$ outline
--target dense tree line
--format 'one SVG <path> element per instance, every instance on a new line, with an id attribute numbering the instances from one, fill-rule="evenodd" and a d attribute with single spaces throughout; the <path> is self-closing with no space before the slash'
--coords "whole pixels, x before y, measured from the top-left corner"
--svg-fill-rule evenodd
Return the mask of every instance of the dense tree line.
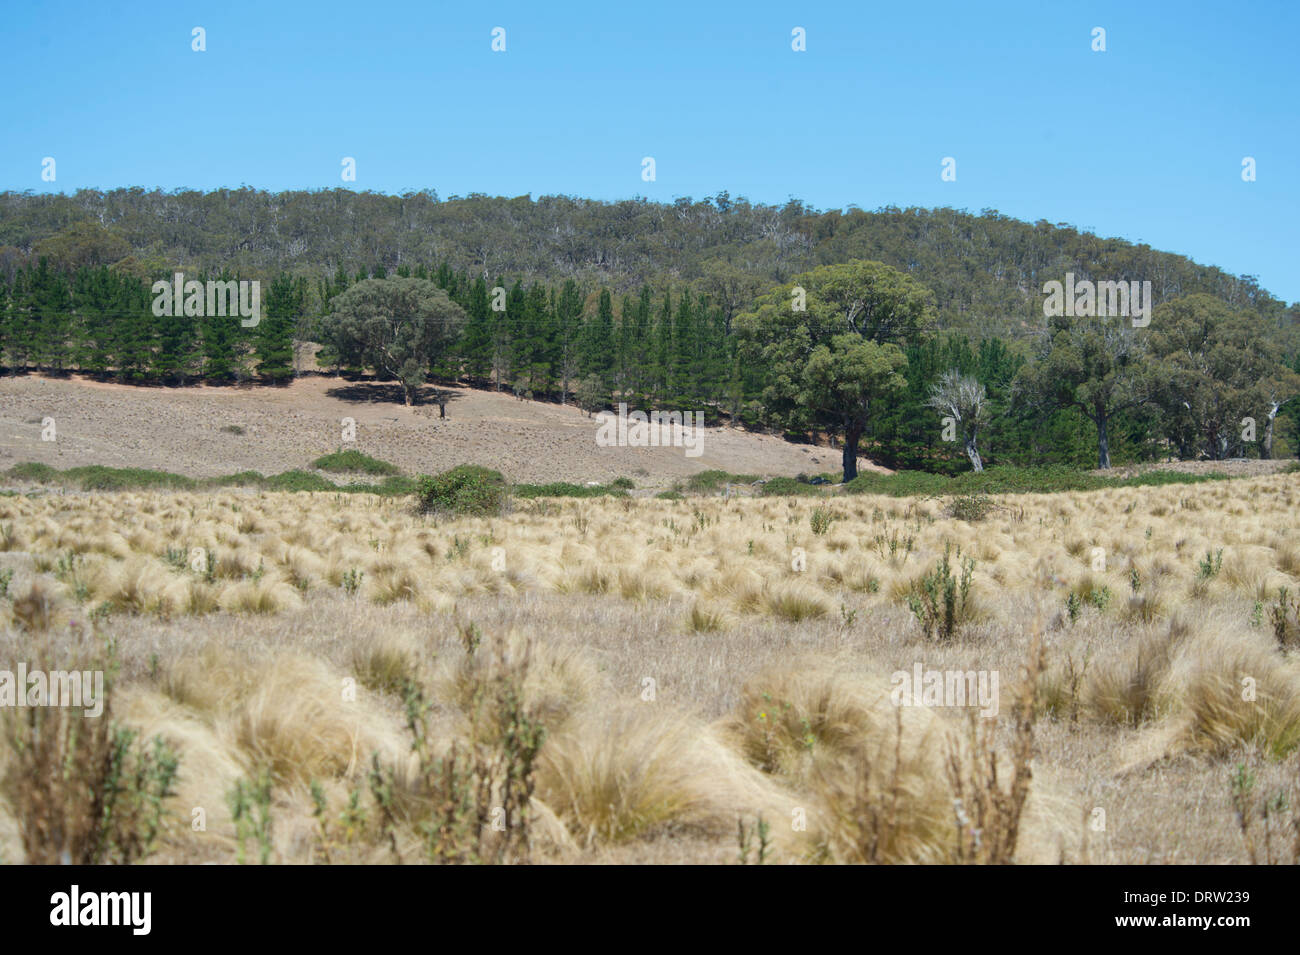
<path id="1" fill-rule="evenodd" d="M 1183 458 L 1291 454 L 1300 448 L 1297 316 L 1254 284 L 1167 254 L 1058 227 L 938 210 L 815 213 L 795 202 L 777 210 L 719 196 L 700 204 L 590 203 L 563 199 L 438 201 L 431 195 L 392 197 L 347 193 L 286 193 L 268 212 L 265 193 L 175 194 L 122 190 L 65 197 L 0 196 L 0 238 L 26 245 L 0 248 L 0 364 L 9 370 L 77 371 L 131 383 L 282 382 L 315 365 L 340 374 L 372 373 L 401 385 L 407 401 L 417 400 L 422 382 L 461 382 L 594 409 L 623 401 L 635 408 L 701 409 L 708 418 L 837 441 L 851 472 L 858 449 L 892 466 L 951 471 L 991 463 L 1105 464 L 1175 454 Z M 1155 310 L 1150 327 L 1137 329 L 1120 320 L 1043 318 L 1041 282 L 1066 273 L 1152 281 Z M 186 280 L 261 281 L 261 321 L 250 329 L 231 316 L 154 312 L 151 284 L 184 268 Z M 623 250 L 590 269 L 561 248 L 574 223 Z M 502 243 L 467 253 L 465 234 L 421 231 L 469 208 L 482 216 L 477 234 Z M 302 257 L 348 247 L 370 234 L 361 262 L 308 265 Z M 252 233 L 218 270 L 229 227 L 247 212 Z M 439 245 L 448 255 L 434 264 L 407 261 L 405 241 Z M 288 209 L 314 209 L 316 218 L 300 220 L 300 240 L 284 245 Z M 807 297 L 801 311 L 790 306 L 796 287 Z M 302 346 L 320 344 L 314 363 Z"/>

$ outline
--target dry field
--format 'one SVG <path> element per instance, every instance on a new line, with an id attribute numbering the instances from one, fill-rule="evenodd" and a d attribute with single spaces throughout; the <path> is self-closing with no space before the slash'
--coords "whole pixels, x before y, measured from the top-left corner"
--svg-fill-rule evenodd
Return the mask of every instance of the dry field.
<path id="1" fill-rule="evenodd" d="M 31 494 L 0 497 L 0 575 L 13 572 L 0 607 L 3 667 L 89 668 L 114 654 L 110 720 L 137 729 L 118 817 L 150 819 L 151 797 L 166 811 L 145 840 L 110 837 L 107 856 L 86 855 L 85 792 L 72 792 L 67 768 L 104 762 L 73 710 L 7 709 L 0 775 L 0 854 L 15 862 L 64 837 L 86 857 L 184 861 L 359 861 L 706 862 L 765 861 L 898 862 L 1236 863 L 1292 855 L 1293 815 L 1272 802 L 1280 790 L 1300 798 L 1300 621 L 1300 568 L 1300 475 L 1279 475 L 1197 485 L 1003 497 L 971 522 L 949 516 L 949 501 L 881 498 L 529 500 L 499 518 L 418 517 L 407 500 L 361 495 L 246 493 Z M 982 719 L 970 705 L 896 705 L 894 673 L 916 668 L 998 676 L 997 715 Z M 951 634 L 941 619 L 924 633 L 925 581 L 949 548 L 955 578 Z M 180 759 L 169 785 L 150 791 L 163 751 Z M 1230 784 L 1242 764 L 1254 786 Z"/>
<path id="2" fill-rule="evenodd" d="M 517 400 L 509 393 L 453 388 L 445 419 L 439 419 L 437 405 L 403 406 L 395 386 L 308 375 L 284 387 L 233 387 L 147 388 L 32 375 L 18 378 L 0 377 L 0 471 L 20 462 L 39 462 L 63 469 L 84 465 L 149 468 L 206 478 L 251 469 L 268 475 L 306 466 L 315 458 L 339 449 L 344 417 L 356 420 L 356 449 L 399 466 L 405 473 L 437 473 L 466 462 L 492 466 L 514 483 L 601 482 L 631 476 L 639 488 L 661 490 L 702 470 L 719 469 L 742 474 L 787 475 L 837 470 L 841 464 L 837 450 L 789 444 L 779 437 L 726 428 L 705 428 L 699 457 L 686 457 L 681 448 L 597 447 L 595 440 L 597 422 L 575 407 Z M 53 418 L 58 440 L 42 441 L 42 420 Z M 875 468 L 864 459 L 861 468 Z"/>

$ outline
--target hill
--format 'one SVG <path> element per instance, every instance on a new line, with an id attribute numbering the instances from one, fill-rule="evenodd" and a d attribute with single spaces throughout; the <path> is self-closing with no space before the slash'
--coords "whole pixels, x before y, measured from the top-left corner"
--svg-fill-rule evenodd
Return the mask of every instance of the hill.
<path id="1" fill-rule="evenodd" d="M 29 255 L 46 255 L 63 267 L 112 263 L 144 278 L 176 268 L 269 277 L 282 271 L 319 280 L 343 270 L 447 265 L 456 271 L 513 281 L 556 283 L 571 277 L 589 288 L 607 286 L 617 294 L 641 287 L 689 284 L 735 310 L 763 288 L 814 266 L 864 258 L 880 261 L 913 275 L 934 292 L 944 326 L 983 334 L 1014 335 L 1041 319 L 1042 284 L 1071 271 L 1081 278 L 1152 281 L 1156 303 L 1199 291 L 1260 312 L 1293 342 L 1300 312 L 1271 296 L 1252 276 L 1239 276 L 1143 245 L 1083 232 L 1065 223 L 1026 223 L 987 209 L 977 215 L 952 209 L 815 210 L 794 199 L 782 206 L 757 204 L 724 193 L 697 200 L 686 196 L 668 204 L 639 199 L 609 202 L 559 196 L 504 198 L 478 194 L 441 200 L 433 190 L 395 196 L 346 190 L 268 192 L 250 189 L 166 192 L 135 187 L 54 195 L 0 192 L 0 275 L 8 275 Z"/>

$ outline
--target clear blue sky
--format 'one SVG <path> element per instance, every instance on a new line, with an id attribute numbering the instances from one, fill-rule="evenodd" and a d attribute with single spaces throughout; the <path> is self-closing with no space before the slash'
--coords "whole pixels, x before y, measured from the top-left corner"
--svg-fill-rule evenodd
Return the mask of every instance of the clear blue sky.
<path id="1" fill-rule="evenodd" d="M 1296 66 L 1300 3 L 1290 0 L 1238 3 L 1037 0 L 1033 2 L 637 3 L 241 2 L 63 2 L 7 0 L 0 18 L 0 46 L 10 93 L 0 117 L 0 189 L 71 192 L 84 186 L 319 188 L 340 186 L 341 157 L 357 159 L 356 189 L 389 192 L 433 188 L 440 194 L 563 194 L 595 198 L 707 196 L 724 189 L 753 201 L 782 202 L 793 195 L 818 208 L 941 205 L 1068 223 L 1183 254 L 1258 279 L 1278 297 L 1300 301 L 1300 90 Z M 946 155 L 957 160 L 957 181 L 941 182 L 939 164 Z M 791 29 L 806 28 L 807 52 L 791 51 Z M 206 29 L 207 52 L 191 51 L 191 28 Z M 656 158 L 657 182 L 641 181 L 643 156 Z M 491 52 L 491 29 L 506 28 L 506 52 Z M 1257 182 L 1241 181 L 1244 156 L 1257 159 Z M 39 178 L 45 156 L 57 159 L 56 183 Z M 1105 27 L 1107 52 L 1092 52 L 1091 30 Z"/>

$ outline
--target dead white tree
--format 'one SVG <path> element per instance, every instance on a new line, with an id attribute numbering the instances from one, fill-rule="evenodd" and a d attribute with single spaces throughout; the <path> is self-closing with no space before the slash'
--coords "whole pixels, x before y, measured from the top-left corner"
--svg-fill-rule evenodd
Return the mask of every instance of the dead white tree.
<path id="1" fill-rule="evenodd" d="M 977 447 L 978 432 L 987 419 L 987 396 L 984 386 L 972 377 L 962 375 L 955 369 L 944 373 L 931 389 L 931 395 L 927 404 L 951 417 L 964 445 L 965 450 L 976 472 L 982 472 L 983 466 Z"/>

